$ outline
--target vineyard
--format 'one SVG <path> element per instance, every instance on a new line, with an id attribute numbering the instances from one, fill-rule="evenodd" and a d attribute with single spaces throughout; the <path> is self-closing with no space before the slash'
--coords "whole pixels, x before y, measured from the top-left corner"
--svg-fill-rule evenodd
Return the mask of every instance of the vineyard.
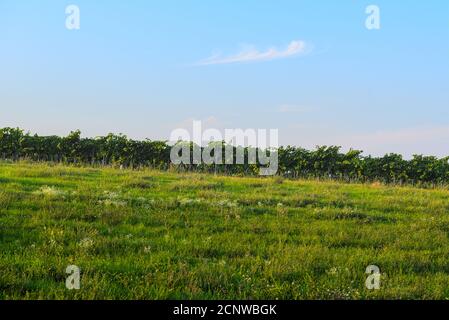
<path id="1" fill-rule="evenodd" d="M 247 161 L 242 164 L 221 164 L 209 165 L 205 164 L 193 165 L 187 164 L 173 165 L 170 159 L 171 146 L 165 141 L 138 141 L 130 139 L 123 135 L 110 134 L 106 136 L 94 138 L 82 138 L 80 131 L 71 132 L 67 137 L 33 135 L 17 128 L 2 128 L 0 132 L 0 155 L 4 160 L 9 159 L 14 161 L 24 159 L 35 161 L 44 161 L 70 164 L 111 165 L 115 165 L 127 168 L 140 168 L 144 167 L 163 170 L 173 168 L 180 171 L 211 172 L 229 175 L 257 175 L 262 164 L 251 164 Z M 449 157 L 439 158 L 432 156 L 415 155 L 408 161 L 398 154 L 388 154 L 382 157 L 364 156 L 362 151 L 354 150 L 344 153 L 340 152 L 341 148 L 336 146 L 321 146 L 312 151 L 297 147 L 278 147 L 277 151 L 279 162 L 278 175 L 291 178 L 307 178 L 330 179 L 351 182 L 378 182 L 396 184 L 408 184 L 420 186 L 446 186 L 449 182 Z M 250 149 L 244 147 L 244 155 L 247 160 Z M 223 141 L 222 148 L 226 147 Z M 234 147 L 234 155 L 237 148 Z M 191 148 L 195 147 L 190 143 Z"/>

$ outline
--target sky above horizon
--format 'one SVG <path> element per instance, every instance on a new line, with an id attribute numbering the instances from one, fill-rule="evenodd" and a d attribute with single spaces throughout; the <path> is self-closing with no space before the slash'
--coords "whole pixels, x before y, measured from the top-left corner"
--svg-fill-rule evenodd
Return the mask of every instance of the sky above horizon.
<path id="1" fill-rule="evenodd" d="M 364 150 L 365 154 L 382 155 L 390 152 L 401 153 L 408 157 L 413 154 L 449 155 L 449 0 L 414 1 L 298 0 L 252 0 L 122 1 L 52 0 L 32 1 L 0 0 L 0 127 L 17 127 L 44 135 L 64 135 L 79 128 L 85 136 L 105 135 L 110 132 L 123 133 L 134 139 L 167 140 L 176 128 L 190 128 L 192 120 L 201 120 L 205 126 L 221 130 L 234 128 L 279 129 L 279 144 L 313 148 L 317 145 L 333 145 Z M 80 7 L 80 30 L 66 29 L 66 7 L 72 4 Z M 380 8 L 380 30 L 368 30 L 364 23 L 369 15 L 365 11 L 370 4 Z"/>

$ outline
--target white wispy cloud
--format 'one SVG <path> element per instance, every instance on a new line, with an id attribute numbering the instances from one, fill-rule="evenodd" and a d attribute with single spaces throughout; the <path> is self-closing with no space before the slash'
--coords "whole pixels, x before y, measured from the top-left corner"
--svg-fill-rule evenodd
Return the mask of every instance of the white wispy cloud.
<path id="1" fill-rule="evenodd" d="M 375 132 L 364 134 L 354 134 L 339 138 L 341 142 L 337 144 L 363 150 L 368 154 L 372 154 L 381 156 L 386 153 L 390 152 L 403 154 L 406 158 L 410 158 L 414 154 L 420 154 L 433 155 L 441 157 L 449 155 L 447 151 L 447 142 L 449 139 L 449 126 L 439 125 L 424 125 L 416 127 L 400 128 L 389 130 L 380 130 Z"/>
<path id="2" fill-rule="evenodd" d="M 214 55 L 197 63 L 197 65 L 207 65 L 226 64 L 244 62 L 269 61 L 270 60 L 285 58 L 297 55 L 304 53 L 306 49 L 306 45 L 304 41 L 294 40 L 284 49 L 279 49 L 275 47 L 272 47 L 265 51 L 260 51 L 256 48 L 252 47 L 245 49 L 238 53 L 234 55 L 228 56 L 223 56 L 219 54 Z"/>
<path id="3" fill-rule="evenodd" d="M 285 105 L 280 105 L 277 110 L 280 113 L 301 113 L 311 111 L 311 108 L 303 106 L 297 105 L 293 105 L 283 104 Z"/>
<path id="4" fill-rule="evenodd" d="M 378 131 L 370 134 L 353 137 L 355 142 L 359 141 L 375 143 L 379 145 L 392 144 L 405 144 L 426 143 L 442 139 L 446 140 L 449 136 L 449 126 L 419 126 L 421 127 L 403 128 L 386 131 Z"/>
<path id="5" fill-rule="evenodd" d="M 431 124 L 409 127 L 401 127 L 390 129 L 370 130 L 346 128 L 341 124 L 336 124 L 331 122 L 327 123 L 324 121 L 306 121 L 289 125 L 285 123 L 281 126 L 283 129 L 280 138 L 280 145 L 294 145 L 303 147 L 309 149 L 313 149 L 318 145 L 332 145 L 341 146 L 343 151 L 345 152 L 351 149 L 363 150 L 365 155 L 382 156 L 388 153 L 395 153 L 402 154 L 404 158 L 409 159 L 415 154 L 433 155 L 439 157 L 444 157 L 449 156 L 449 152 L 447 148 L 447 141 L 449 141 L 449 125 L 443 125 Z"/>

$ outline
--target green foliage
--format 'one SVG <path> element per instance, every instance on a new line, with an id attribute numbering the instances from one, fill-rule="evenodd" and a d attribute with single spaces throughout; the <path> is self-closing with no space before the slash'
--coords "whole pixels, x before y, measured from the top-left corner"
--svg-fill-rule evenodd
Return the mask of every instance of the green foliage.
<path id="1" fill-rule="evenodd" d="M 79 130 L 71 133 L 66 137 L 42 137 L 25 133 L 19 129 L 5 128 L 0 130 L 0 157 L 13 160 L 26 159 L 37 161 L 51 161 L 69 163 L 81 163 L 95 165 L 118 165 L 131 168 L 146 167 L 161 169 L 175 168 L 182 171 L 210 172 L 231 175 L 258 175 L 261 164 L 248 164 L 249 154 L 252 149 L 248 148 L 243 149 L 246 164 L 236 164 L 236 158 L 237 150 L 242 148 L 233 148 L 234 162 L 230 164 L 213 165 L 199 164 L 189 164 L 173 165 L 170 160 L 170 145 L 163 141 L 135 141 L 121 134 L 117 135 L 111 133 L 104 137 L 90 138 L 82 138 Z M 352 150 L 343 154 L 337 146 L 321 146 L 312 151 L 289 146 L 281 147 L 276 151 L 279 159 L 279 175 L 294 178 L 305 178 L 334 179 L 352 182 L 370 182 L 379 181 L 384 183 L 401 184 L 409 184 L 425 186 L 447 185 L 449 181 L 449 157 L 440 159 L 430 156 L 416 155 L 410 160 L 404 160 L 400 154 L 388 154 L 382 157 L 363 156 L 362 151 Z M 192 143 L 187 142 L 190 146 L 192 158 L 194 148 L 199 148 Z M 226 145 L 222 143 L 223 157 L 227 156 L 224 150 Z"/>

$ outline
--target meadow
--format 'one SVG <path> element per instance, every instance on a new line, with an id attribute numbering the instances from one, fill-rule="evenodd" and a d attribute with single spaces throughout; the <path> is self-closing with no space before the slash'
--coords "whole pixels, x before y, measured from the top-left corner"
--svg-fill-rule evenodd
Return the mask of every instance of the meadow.
<path id="1" fill-rule="evenodd" d="M 0 299 L 445 299 L 449 297 L 449 190 L 444 188 L 424 189 L 375 183 L 355 184 L 313 180 L 291 180 L 282 178 L 230 177 L 209 174 L 67 166 L 61 165 L 0 162 Z M 67 265 L 78 265 L 81 270 L 81 290 L 68 290 L 65 285 Z M 381 289 L 367 290 L 365 269 L 370 265 L 377 265 L 381 271 Z"/>

